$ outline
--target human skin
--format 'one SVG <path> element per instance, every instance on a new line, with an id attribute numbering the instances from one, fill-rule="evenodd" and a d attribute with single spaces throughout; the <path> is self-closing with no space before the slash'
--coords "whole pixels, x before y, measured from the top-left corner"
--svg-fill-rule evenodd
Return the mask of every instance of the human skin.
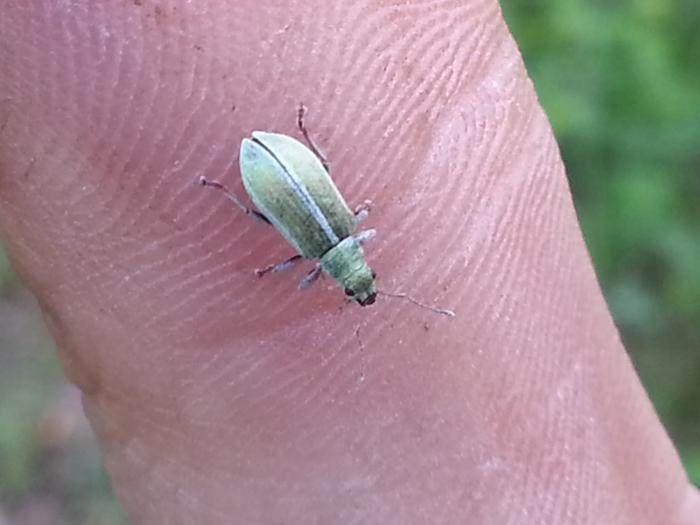
<path id="1" fill-rule="evenodd" d="M 38 299 L 69 379 L 82 391 L 86 413 L 98 437 L 116 493 L 134 524 L 253 523 L 692 524 L 700 514 L 699 500 L 626 355 L 603 298 L 580 231 L 556 142 L 496 2 L 197 1 L 64 2 L 13 0 L 4 2 L 0 19 L 0 234 L 16 270 Z M 379 231 L 366 250 L 381 286 L 457 312 L 451 319 L 386 296 L 366 309 L 347 302 L 329 278 L 300 293 L 295 286 L 312 265 L 257 280 L 252 270 L 294 254 L 274 229 L 246 217 L 218 192 L 194 184 L 199 176 L 221 180 L 243 195 L 237 163 L 239 141 L 255 129 L 295 134 L 295 107 L 301 100 L 309 107 L 307 125 L 330 159 L 333 176 L 351 206 L 370 198 L 375 205 L 366 225 Z"/>

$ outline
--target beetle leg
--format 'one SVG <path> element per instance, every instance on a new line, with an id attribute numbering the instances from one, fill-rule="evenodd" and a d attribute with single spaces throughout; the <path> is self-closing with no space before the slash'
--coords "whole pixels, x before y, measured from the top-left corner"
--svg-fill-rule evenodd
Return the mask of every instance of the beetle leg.
<path id="1" fill-rule="evenodd" d="M 302 280 L 299 284 L 298 289 L 302 290 L 310 286 L 318 279 L 322 272 L 322 267 L 320 263 L 317 263 L 313 270 L 310 271 Z"/>
<path id="2" fill-rule="evenodd" d="M 369 200 L 365 200 L 364 202 L 356 207 L 354 211 L 355 217 L 355 224 L 357 225 L 364 221 L 368 216 L 372 206 L 372 202 Z"/>
<path id="3" fill-rule="evenodd" d="M 309 147 L 312 151 L 319 159 L 327 172 L 330 173 L 330 169 L 328 161 L 325 156 L 316 145 L 314 141 L 312 140 L 304 122 L 304 118 L 307 108 L 300 102 L 297 112 L 297 125 Z"/>
<path id="4" fill-rule="evenodd" d="M 361 245 L 370 240 L 376 235 L 376 229 L 369 229 L 360 232 L 353 236 L 354 240 Z"/>
<path id="5" fill-rule="evenodd" d="M 281 272 L 292 268 L 298 264 L 303 261 L 303 256 L 298 254 L 280 263 L 276 264 L 272 264 L 260 269 L 255 269 L 255 273 L 259 278 L 270 272 Z"/>
<path id="6" fill-rule="evenodd" d="M 258 220 L 271 224 L 268 218 L 261 213 L 247 206 L 231 191 L 223 184 L 217 181 L 211 181 L 200 175 L 199 182 L 202 186 L 208 186 L 223 191 L 227 198 L 233 202 L 237 206 L 245 213 Z"/>

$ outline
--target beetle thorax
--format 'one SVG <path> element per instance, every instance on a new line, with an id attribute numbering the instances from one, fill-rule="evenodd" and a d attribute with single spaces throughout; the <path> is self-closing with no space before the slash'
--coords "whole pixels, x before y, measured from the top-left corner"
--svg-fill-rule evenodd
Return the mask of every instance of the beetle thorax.
<path id="1" fill-rule="evenodd" d="M 336 280 L 348 296 L 363 306 L 372 304 L 376 295 L 374 287 L 374 274 L 367 264 L 361 247 L 353 237 L 347 237 L 324 254 L 321 258 L 321 263 L 323 270 Z"/>

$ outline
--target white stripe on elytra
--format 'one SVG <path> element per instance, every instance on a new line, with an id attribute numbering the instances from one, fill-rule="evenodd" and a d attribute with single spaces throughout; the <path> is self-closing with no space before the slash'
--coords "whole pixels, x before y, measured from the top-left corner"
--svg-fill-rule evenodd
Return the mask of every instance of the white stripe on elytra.
<path id="1" fill-rule="evenodd" d="M 282 169 L 283 179 L 292 189 L 296 195 L 303 203 L 318 225 L 326 235 L 329 241 L 334 245 L 338 244 L 340 240 L 331 227 L 327 219 L 310 194 L 308 189 L 302 181 L 282 163 L 282 161 L 261 141 L 255 137 L 252 139 L 262 147 L 275 159 Z"/>

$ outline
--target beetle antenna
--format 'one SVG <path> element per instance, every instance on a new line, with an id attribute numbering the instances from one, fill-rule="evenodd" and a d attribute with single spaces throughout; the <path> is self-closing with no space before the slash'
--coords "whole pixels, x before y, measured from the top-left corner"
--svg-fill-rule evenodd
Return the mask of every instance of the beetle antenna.
<path id="1" fill-rule="evenodd" d="M 433 312 L 450 317 L 455 317 L 455 312 L 451 310 L 447 309 L 436 308 L 421 302 L 415 299 L 409 295 L 405 293 L 401 292 L 396 292 L 396 293 L 377 290 L 377 294 L 389 297 L 403 299 L 407 300 L 415 305 Z"/>

